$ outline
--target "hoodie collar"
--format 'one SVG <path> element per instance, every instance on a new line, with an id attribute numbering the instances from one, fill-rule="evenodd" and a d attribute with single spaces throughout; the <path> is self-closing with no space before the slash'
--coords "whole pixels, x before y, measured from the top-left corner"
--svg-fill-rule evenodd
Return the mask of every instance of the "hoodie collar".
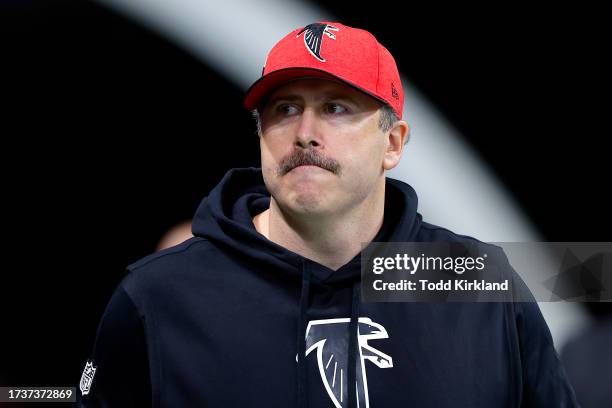
<path id="1" fill-rule="evenodd" d="M 201 203 L 195 215 L 192 226 L 193 234 L 233 251 L 240 257 L 250 257 L 253 261 L 288 271 L 297 278 L 301 279 L 301 265 L 305 258 L 269 240 L 255 229 L 251 218 L 269 208 L 270 194 L 266 188 L 260 168 L 239 168 L 228 171 L 220 182 Z M 385 241 L 389 242 L 414 241 L 420 225 L 421 217 L 417 212 L 418 198 L 413 188 L 407 184 L 391 178 L 386 179 L 384 221 L 373 241 Z M 360 253 L 336 271 L 310 260 L 314 281 L 338 281 L 348 279 L 358 279 L 360 274 Z"/>

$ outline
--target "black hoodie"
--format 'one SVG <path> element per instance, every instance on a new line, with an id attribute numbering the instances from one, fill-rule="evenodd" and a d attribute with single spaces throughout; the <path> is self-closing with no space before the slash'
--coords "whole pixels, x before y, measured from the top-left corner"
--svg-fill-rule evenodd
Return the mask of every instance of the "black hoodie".
<path id="1" fill-rule="evenodd" d="M 86 374 L 81 377 L 80 406 L 228 407 L 484 407 L 577 407 L 573 393 L 553 345 L 551 335 L 536 303 L 360 303 L 360 254 L 335 271 L 275 244 L 256 231 L 251 218 L 269 207 L 270 197 L 259 169 L 232 169 L 200 204 L 193 221 L 194 237 L 177 246 L 150 255 L 129 266 L 128 273 L 115 292 L 103 316 Z M 417 212 L 417 196 L 413 189 L 403 182 L 386 178 L 384 222 L 374 241 L 397 242 L 429 241 L 478 242 L 473 239 L 424 222 Z"/>

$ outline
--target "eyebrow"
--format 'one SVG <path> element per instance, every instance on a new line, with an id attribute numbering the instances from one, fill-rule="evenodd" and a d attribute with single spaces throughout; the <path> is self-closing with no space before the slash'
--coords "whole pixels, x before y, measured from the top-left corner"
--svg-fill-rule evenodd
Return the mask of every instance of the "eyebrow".
<path id="1" fill-rule="evenodd" d="M 348 95 L 337 93 L 330 93 L 324 93 L 318 100 L 322 101 L 343 100 L 354 104 L 359 105 L 358 101 Z M 279 101 L 290 101 L 288 102 L 300 101 L 304 99 L 301 95 L 297 94 L 290 94 L 286 95 L 281 95 L 270 98 L 266 103 L 266 105 L 270 105 L 275 103 Z"/>

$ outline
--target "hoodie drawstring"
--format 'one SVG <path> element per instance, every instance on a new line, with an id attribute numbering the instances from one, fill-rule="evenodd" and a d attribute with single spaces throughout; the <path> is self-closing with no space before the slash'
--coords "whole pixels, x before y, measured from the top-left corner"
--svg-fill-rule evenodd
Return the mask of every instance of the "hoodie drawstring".
<path id="1" fill-rule="evenodd" d="M 358 339 L 358 324 L 360 304 L 360 281 L 358 280 L 354 282 L 352 289 L 352 295 L 351 314 L 349 326 L 348 368 L 347 372 L 348 386 L 348 404 L 349 408 L 355 408 L 357 405 L 356 381 L 357 383 L 356 362 L 358 355 L 357 345 Z"/>
<path id="2" fill-rule="evenodd" d="M 308 408 L 308 396 L 306 355 L 306 342 L 307 312 L 310 293 L 310 286 L 312 273 L 310 264 L 304 260 L 302 262 L 302 286 L 300 300 L 300 308 L 298 324 L 297 355 L 297 362 L 298 368 L 297 379 L 298 383 L 297 386 L 298 408 Z M 351 295 L 352 299 L 351 306 L 351 313 L 349 325 L 349 341 L 347 358 L 348 358 L 347 380 L 348 386 L 347 393 L 349 408 L 355 408 L 357 404 L 356 384 L 357 380 L 356 364 L 358 356 L 357 344 L 358 342 L 358 324 L 360 305 L 360 281 L 358 280 L 352 285 Z"/>
<path id="3" fill-rule="evenodd" d="M 300 301 L 300 310 L 298 320 L 297 358 L 298 370 L 297 376 L 298 382 L 297 386 L 298 390 L 298 408 L 308 408 L 307 367 L 305 361 L 306 343 L 306 339 L 307 311 L 308 307 L 311 275 L 311 267 L 304 259 L 302 262 L 302 285 Z"/>

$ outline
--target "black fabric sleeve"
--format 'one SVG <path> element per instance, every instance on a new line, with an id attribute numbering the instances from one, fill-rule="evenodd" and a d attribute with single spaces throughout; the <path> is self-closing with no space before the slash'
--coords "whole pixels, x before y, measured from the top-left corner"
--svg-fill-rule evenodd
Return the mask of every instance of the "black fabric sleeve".
<path id="1" fill-rule="evenodd" d="M 514 270 L 503 250 L 499 255 L 507 273 L 511 275 L 513 295 L 514 322 L 518 336 L 518 344 L 520 356 L 521 376 L 521 383 L 520 408 L 539 408 L 543 407 L 560 408 L 575 408 L 579 407 L 576 396 L 555 348 L 552 336 L 536 300 L 528 287 L 518 273 Z"/>
<path id="2" fill-rule="evenodd" d="M 87 388 L 87 375 L 84 382 L 82 377 L 77 392 L 78 398 L 76 407 L 151 407 L 151 389 L 144 323 L 132 299 L 120 285 L 113 295 L 104 313 L 99 325 L 92 355 L 89 361 L 95 369 L 89 391 L 83 392 L 83 388 Z"/>
<path id="3" fill-rule="evenodd" d="M 551 333 L 536 300 L 523 280 L 512 267 L 504 255 L 509 269 L 512 275 L 515 300 L 514 305 L 515 321 L 519 344 L 522 382 L 522 394 L 521 407 L 526 408 L 546 407 L 563 408 L 579 408 L 575 394 L 554 345 Z"/>
<path id="4" fill-rule="evenodd" d="M 551 334 L 536 302 L 518 302 L 517 307 L 517 325 L 520 342 L 523 379 L 523 398 L 521 407 L 553 407 L 558 408 L 579 407 L 575 394 L 554 346 Z"/>

